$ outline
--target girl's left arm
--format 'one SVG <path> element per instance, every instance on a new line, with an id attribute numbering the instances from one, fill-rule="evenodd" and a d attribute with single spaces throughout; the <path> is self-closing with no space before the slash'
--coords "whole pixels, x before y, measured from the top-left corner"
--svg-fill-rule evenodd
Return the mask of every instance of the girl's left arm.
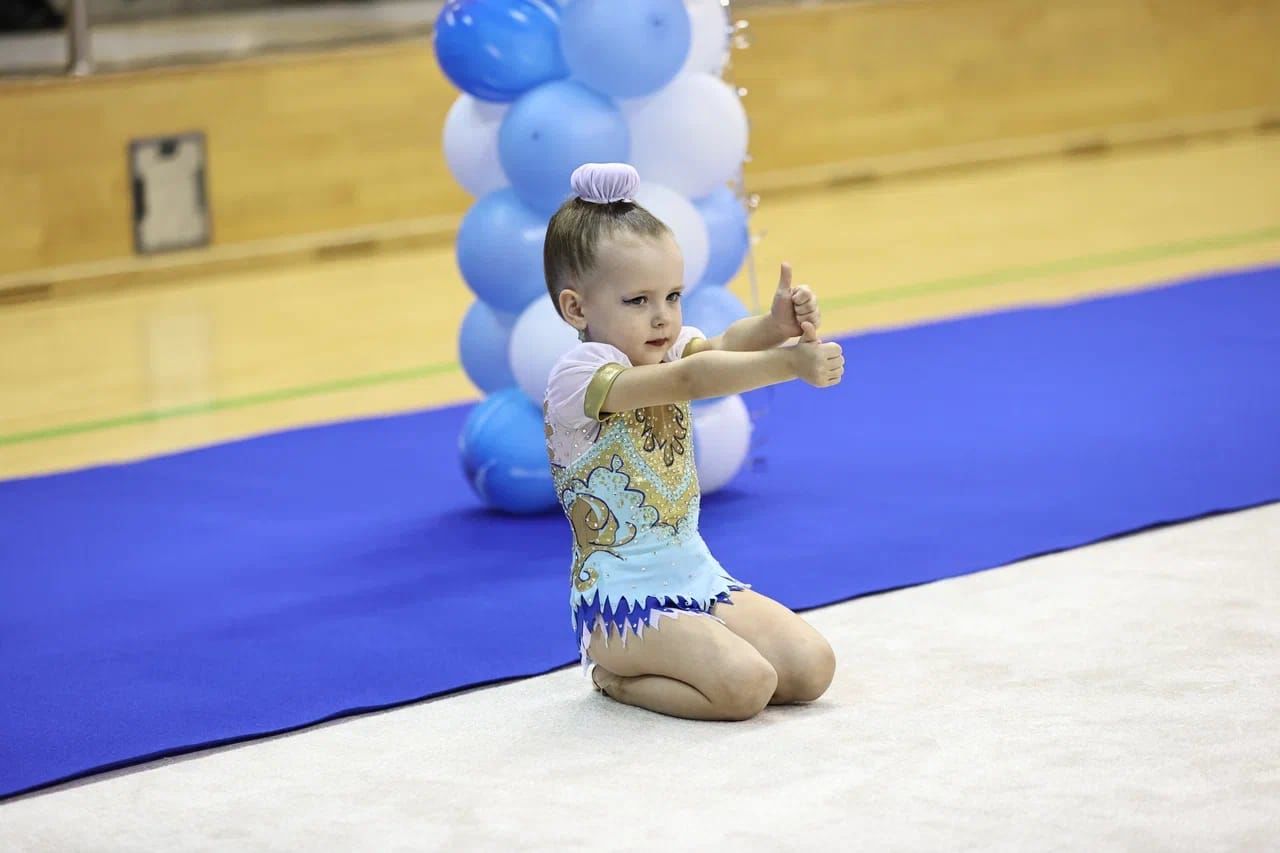
<path id="1" fill-rule="evenodd" d="M 801 323 L 812 323 L 816 331 L 820 323 L 820 314 L 817 297 L 808 287 L 793 288 L 791 284 L 792 272 L 790 264 L 782 263 L 779 282 L 769 314 L 745 318 L 734 323 L 723 333 L 707 341 L 705 345 L 694 350 L 759 351 L 777 347 L 802 334 Z"/>

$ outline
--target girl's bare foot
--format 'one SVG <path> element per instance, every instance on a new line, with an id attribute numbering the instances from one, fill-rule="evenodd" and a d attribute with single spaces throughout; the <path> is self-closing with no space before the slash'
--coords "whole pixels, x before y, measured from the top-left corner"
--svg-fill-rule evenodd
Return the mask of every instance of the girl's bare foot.
<path id="1" fill-rule="evenodd" d="M 607 695 L 605 688 L 606 679 L 609 674 L 597 665 L 593 664 L 590 670 L 591 679 L 597 692 Z"/>

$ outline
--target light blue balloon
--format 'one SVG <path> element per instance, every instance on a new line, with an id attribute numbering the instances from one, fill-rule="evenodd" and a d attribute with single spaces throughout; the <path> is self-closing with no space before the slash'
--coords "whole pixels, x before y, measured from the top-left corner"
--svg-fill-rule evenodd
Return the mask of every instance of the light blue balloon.
<path id="1" fill-rule="evenodd" d="M 505 173 L 522 200 L 533 209 L 551 215 L 570 194 L 570 175 L 579 165 L 589 162 L 626 162 L 629 157 L 629 132 L 623 115 L 611 100 L 575 82 L 559 81 L 540 86 L 517 100 L 505 116 L 499 132 L 499 156 Z"/>
<path id="2" fill-rule="evenodd" d="M 462 276 L 477 297 L 497 311 L 519 315 L 535 298 L 547 296 L 543 269 L 543 245 L 548 217 L 530 210 L 510 187 L 490 192 L 478 200 L 463 218 L 456 242 L 456 257 Z"/>
<path id="3" fill-rule="evenodd" d="M 672 80 L 685 64 L 691 45 L 691 21 L 683 0 L 575 0 L 561 11 L 561 47 L 567 65 L 574 77 L 596 90 L 615 97 L 638 97 L 656 92 Z"/>
<path id="4" fill-rule="evenodd" d="M 683 300 L 683 323 L 698 328 L 709 338 L 723 333 L 733 323 L 748 316 L 750 312 L 736 296 L 725 287 L 699 287 L 689 296 Z"/>
<path id="5" fill-rule="evenodd" d="M 497 313 L 483 302 L 477 300 L 468 309 L 462 322 L 459 337 L 459 357 L 465 373 L 478 388 L 487 393 L 514 386 L 516 381 L 511 371 L 508 355 L 508 348 L 514 317 Z"/>
<path id="6" fill-rule="evenodd" d="M 433 32 L 433 43 L 438 62 L 447 77 L 462 90 L 485 101 L 510 102 L 541 83 L 566 77 L 568 73 L 559 44 L 559 6 L 544 0 L 448 0 L 439 14 Z"/>
<path id="7" fill-rule="evenodd" d="M 725 186 L 695 203 L 707 226 L 709 238 L 709 258 L 707 268 L 700 282 L 699 287 L 724 285 L 731 281 L 741 267 L 749 246 L 749 233 L 746 208 L 731 189 Z"/>
<path id="8" fill-rule="evenodd" d="M 542 413 L 518 388 L 509 388 L 491 395 L 474 408 L 464 424 L 460 438 L 460 453 L 464 472 L 471 487 L 488 506 L 512 513 L 529 514 L 547 511 L 558 505 L 547 453 Z"/>

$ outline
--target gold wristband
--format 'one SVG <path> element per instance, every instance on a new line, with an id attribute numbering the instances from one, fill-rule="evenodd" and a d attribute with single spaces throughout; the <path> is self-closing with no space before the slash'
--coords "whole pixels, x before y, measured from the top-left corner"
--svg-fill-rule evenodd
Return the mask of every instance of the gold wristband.
<path id="1" fill-rule="evenodd" d="M 709 350 L 709 343 L 706 339 L 698 337 L 689 341 L 682 353 L 682 358 L 704 351 Z"/>

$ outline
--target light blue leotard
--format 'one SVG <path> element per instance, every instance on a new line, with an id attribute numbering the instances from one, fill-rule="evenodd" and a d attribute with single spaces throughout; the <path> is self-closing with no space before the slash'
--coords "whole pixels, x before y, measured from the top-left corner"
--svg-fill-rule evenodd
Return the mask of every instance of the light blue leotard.
<path id="1" fill-rule="evenodd" d="M 570 404 L 581 405 L 586 416 L 574 424 L 559 423 L 552 411 L 553 393 L 544 408 L 554 483 L 573 534 L 570 592 L 571 622 L 584 665 L 589 664 L 588 648 L 594 629 L 603 625 L 607 635 L 626 641 L 630 634 L 639 635 L 663 618 L 683 613 L 711 615 L 715 604 L 729 601 L 729 593 L 747 587 L 732 576 L 716 560 L 699 534 L 700 492 L 693 455 L 691 414 L 688 402 L 601 415 L 599 411 L 613 381 L 628 365 L 619 360 L 597 366 L 589 374 L 584 395 L 570 395 Z M 556 434 L 558 429 L 578 433 L 568 437 Z"/>

